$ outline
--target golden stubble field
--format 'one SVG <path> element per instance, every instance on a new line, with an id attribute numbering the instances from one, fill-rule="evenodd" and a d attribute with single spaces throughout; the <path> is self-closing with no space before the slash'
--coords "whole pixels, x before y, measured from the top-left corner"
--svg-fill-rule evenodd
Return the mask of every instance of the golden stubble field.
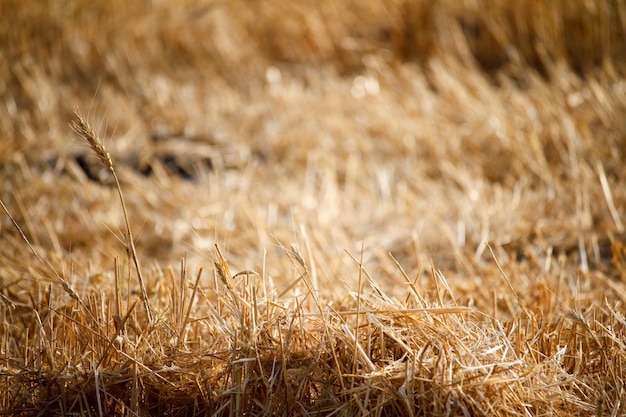
<path id="1" fill-rule="evenodd" d="M 5 0 L 0 5 L 0 197 L 5 209 L 0 217 L 0 409 L 4 415 L 164 416 L 227 415 L 449 416 L 624 415 L 626 354 L 625 154 L 626 150 L 625 5 L 607 1 L 302 1 L 32 1 Z"/>

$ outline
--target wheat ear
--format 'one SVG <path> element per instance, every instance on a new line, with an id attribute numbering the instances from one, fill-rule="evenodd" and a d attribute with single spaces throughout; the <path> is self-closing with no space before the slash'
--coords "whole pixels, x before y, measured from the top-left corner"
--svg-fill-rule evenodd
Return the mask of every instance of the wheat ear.
<path id="1" fill-rule="evenodd" d="M 74 109 L 75 119 L 71 121 L 70 126 L 79 137 L 87 142 L 100 161 L 106 166 L 111 173 L 114 180 L 121 204 L 126 228 L 126 245 L 127 251 L 132 259 L 136 270 L 141 291 L 142 297 L 149 323 L 152 323 L 152 313 L 140 266 L 135 247 L 129 219 L 121 187 L 111 158 L 98 136 L 82 115 L 78 109 Z"/>

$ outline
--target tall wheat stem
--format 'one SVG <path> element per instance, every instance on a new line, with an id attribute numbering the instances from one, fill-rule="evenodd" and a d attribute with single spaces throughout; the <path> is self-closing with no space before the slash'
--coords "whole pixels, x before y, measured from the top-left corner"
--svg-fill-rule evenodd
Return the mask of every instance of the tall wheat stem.
<path id="1" fill-rule="evenodd" d="M 130 257 L 133 261 L 136 270 L 141 291 L 142 297 L 149 323 L 152 323 L 152 313 L 139 262 L 137 255 L 128 215 L 121 187 L 113 164 L 110 155 L 103 146 L 101 141 L 95 132 L 81 114 L 77 108 L 74 111 L 76 118 L 69 124 L 78 136 L 87 142 L 100 161 L 106 166 L 111 173 L 113 177 L 122 207 L 126 230 L 126 247 Z"/>

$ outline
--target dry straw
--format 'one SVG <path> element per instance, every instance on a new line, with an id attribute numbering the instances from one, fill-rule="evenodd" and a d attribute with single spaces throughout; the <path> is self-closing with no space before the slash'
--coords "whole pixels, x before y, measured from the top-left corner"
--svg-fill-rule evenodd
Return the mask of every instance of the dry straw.
<path id="1" fill-rule="evenodd" d="M 626 210 L 625 44 L 624 3 L 599 0 L 581 2 L 419 1 L 213 2 L 205 7 L 194 1 L 131 2 L 120 0 L 29 2 L 5 0 L 0 15 L 0 201 L 7 215 L 0 227 L 0 415 L 239 416 L 618 416 L 626 414 L 626 252 L 623 220 Z M 75 110 L 71 126 L 112 175 L 116 190 L 92 180 L 83 157 L 74 155 L 67 142 L 68 103 L 91 102 L 117 126 L 122 153 L 111 156 L 84 116 Z M 119 244 L 110 224 L 111 194 L 118 193 L 123 211 L 128 262 L 119 262 L 110 255 Z"/>

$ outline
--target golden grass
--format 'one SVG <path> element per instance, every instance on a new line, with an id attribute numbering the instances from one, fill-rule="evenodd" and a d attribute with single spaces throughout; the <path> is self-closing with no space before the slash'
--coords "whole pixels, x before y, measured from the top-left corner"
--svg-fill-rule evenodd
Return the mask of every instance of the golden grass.
<path id="1" fill-rule="evenodd" d="M 625 7 L 621 2 L 377 1 L 102 1 L 26 2 L 6 0 L 0 6 L 0 200 L 6 213 L 0 223 L 0 409 L 3 415 L 230 415 L 444 416 L 463 415 L 624 415 L 626 358 L 626 234 L 623 221 L 626 205 Z"/>

